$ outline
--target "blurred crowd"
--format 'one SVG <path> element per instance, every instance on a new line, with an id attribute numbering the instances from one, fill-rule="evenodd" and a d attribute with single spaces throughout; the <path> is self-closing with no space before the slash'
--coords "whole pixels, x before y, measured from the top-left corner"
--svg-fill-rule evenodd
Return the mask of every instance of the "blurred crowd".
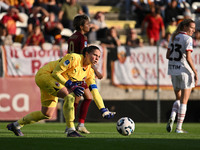
<path id="1" fill-rule="evenodd" d="M 121 45 L 127 45 L 133 47 L 141 47 L 145 45 L 156 45 L 158 41 L 160 41 L 160 45 L 166 48 L 172 34 L 176 29 L 179 22 L 185 18 L 190 18 L 194 19 L 195 14 L 200 13 L 200 6 L 194 11 L 192 8 L 192 4 L 199 0 L 125 0 L 120 0 L 116 1 L 116 7 L 120 7 L 123 3 L 125 7 L 126 20 L 131 20 L 131 16 L 135 16 L 136 25 L 135 28 L 124 29 L 124 33 L 126 34 L 126 38 L 124 42 L 120 41 L 120 36 L 119 32 L 115 26 L 108 28 L 105 21 L 106 19 L 106 14 L 100 11 L 91 16 L 86 5 L 82 5 L 76 0 L 0 0 L 0 45 L 11 45 L 17 42 L 22 44 L 22 50 L 27 46 L 37 45 L 41 46 L 46 42 L 53 44 L 61 44 L 66 42 L 70 35 L 74 32 L 73 19 L 77 14 L 86 14 L 91 18 L 90 27 L 90 31 L 86 35 L 88 38 L 88 43 L 97 43 L 111 50 Z M 194 47 L 200 47 L 200 32 L 198 28 L 194 35 Z M 67 28 L 68 33 L 66 35 L 65 32 Z"/>

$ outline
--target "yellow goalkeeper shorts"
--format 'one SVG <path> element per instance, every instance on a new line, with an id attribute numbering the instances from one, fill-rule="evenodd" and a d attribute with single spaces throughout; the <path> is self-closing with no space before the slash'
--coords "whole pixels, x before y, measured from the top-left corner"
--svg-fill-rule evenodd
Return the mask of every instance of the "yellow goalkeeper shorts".
<path id="1" fill-rule="evenodd" d="M 46 74 L 36 74 L 35 79 L 35 81 L 37 85 L 40 89 L 41 95 L 41 102 L 42 106 L 47 107 L 56 107 L 58 100 L 57 94 L 59 90 L 63 88 L 65 86 L 61 84 L 49 74 L 45 73 Z"/>

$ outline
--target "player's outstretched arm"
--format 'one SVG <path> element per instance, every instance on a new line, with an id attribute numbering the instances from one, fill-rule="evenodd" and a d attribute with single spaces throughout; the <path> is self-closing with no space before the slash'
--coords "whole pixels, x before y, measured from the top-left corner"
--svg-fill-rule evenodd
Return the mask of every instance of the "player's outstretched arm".
<path id="1" fill-rule="evenodd" d="M 90 90 L 93 96 L 93 98 L 95 102 L 95 103 L 99 109 L 101 113 L 103 118 L 108 119 L 113 118 L 116 113 L 117 112 L 111 112 L 106 108 L 105 107 L 103 100 L 100 94 L 99 93 L 98 89 L 97 88 L 96 84 L 91 84 L 89 87 Z"/>

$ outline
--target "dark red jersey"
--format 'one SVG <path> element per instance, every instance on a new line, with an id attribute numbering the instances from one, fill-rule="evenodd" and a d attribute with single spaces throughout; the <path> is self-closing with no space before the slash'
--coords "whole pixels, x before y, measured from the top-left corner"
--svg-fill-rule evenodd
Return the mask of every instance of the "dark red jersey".
<path id="1" fill-rule="evenodd" d="M 75 32 L 72 36 L 69 37 L 68 42 L 68 53 L 75 53 L 82 54 L 82 51 L 84 47 L 87 47 L 87 37 L 79 32 Z"/>

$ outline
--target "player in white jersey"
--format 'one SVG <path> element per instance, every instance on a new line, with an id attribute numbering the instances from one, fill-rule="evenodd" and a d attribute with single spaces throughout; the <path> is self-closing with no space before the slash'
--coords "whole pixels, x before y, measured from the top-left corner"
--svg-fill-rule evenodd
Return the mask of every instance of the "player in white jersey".
<path id="1" fill-rule="evenodd" d="M 168 64 L 168 74 L 172 76 L 171 77 L 172 83 L 176 98 L 176 100 L 173 105 L 171 115 L 166 128 L 168 132 L 172 131 L 174 121 L 176 117 L 177 112 L 178 113 L 177 124 L 175 132 L 178 133 L 188 133 L 182 129 L 182 125 L 186 114 L 187 104 L 189 98 L 191 93 L 192 88 L 196 86 L 198 80 L 197 76 L 197 72 L 195 69 L 191 56 L 191 54 L 193 50 L 193 44 L 192 37 L 191 37 L 195 31 L 195 23 L 193 20 L 189 19 L 184 19 L 178 26 L 176 30 L 173 34 L 168 46 L 168 48 L 166 56 L 169 61 Z"/>

